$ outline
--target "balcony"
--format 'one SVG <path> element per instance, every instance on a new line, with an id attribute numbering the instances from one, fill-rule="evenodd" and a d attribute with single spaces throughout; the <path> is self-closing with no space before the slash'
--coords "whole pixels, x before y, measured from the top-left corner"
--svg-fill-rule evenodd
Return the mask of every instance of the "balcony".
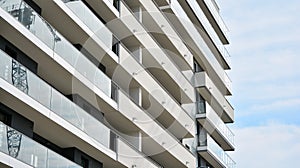
<path id="1" fill-rule="evenodd" d="M 135 16 L 132 10 L 121 0 L 121 17 L 120 19 L 127 29 L 129 29 L 138 42 L 144 49 L 145 56 L 143 57 L 142 62 L 159 82 L 163 84 L 165 87 L 170 88 L 169 91 L 172 95 L 174 97 L 181 103 L 188 103 L 192 102 L 194 98 L 192 94 L 193 88 L 191 84 L 176 65 L 169 57 L 167 52 L 164 50 L 162 48 L 156 40 L 147 31 L 143 24 Z M 116 32 L 120 31 L 115 27 L 111 27 Z"/>
<path id="2" fill-rule="evenodd" d="M 63 59 L 65 58 L 62 47 L 59 46 L 60 55 L 59 56 L 56 52 L 56 47 L 58 47 L 57 43 L 62 41 L 64 41 L 65 42 L 63 47 L 66 47 L 66 49 L 70 49 L 74 48 L 74 47 L 55 31 L 55 35 L 60 37 L 59 38 L 58 42 L 53 41 L 55 42 L 55 45 L 53 45 L 54 50 L 50 51 L 54 53 L 54 58 L 57 59 L 61 57 L 62 59 L 59 60 L 65 60 L 71 65 L 77 65 L 77 64 L 76 59 L 73 61 L 74 60 L 73 55 L 75 56 L 82 57 L 80 61 L 78 61 L 79 63 L 83 65 L 78 65 L 82 67 L 82 70 L 85 65 L 88 68 L 88 71 L 84 73 L 82 71 L 78 72 L 81 74 L 83 73 L 85 78 L 89 77 L 91 79 L 88 81 L 92 81 L 93 78 L 88 74 L 93 71 L 89 70 L 91 68 L 100 73 L 103 73 L 97 69 L 95 69 L 96 67 L 87 60 L 82 54 L 77 52 L 77 50 L 70 52 L 75 54 L 69 54 L 70 57 L 66 57 L 69 59 Z M 61 95 L 62 99 L 61 103 L 59 99 L 54 99 L 52 103 L 48 103 L 48 99 L 44 101 L 47 102 L 43 104 L 49 108 L 49 104 L 54 105 L 54 107 L 55 108 L 51 110 L 57 110 L 57 113 L 64 113 L 61 115 L 65 115 L 66 118 L 70 117 L 69 116 L 63 112 L 68 111 L 69 111 L 73 109 L 73 108 L 68 109 L 64 109 L 70 106 L 69 103 L 64 101 L 65 97 Z M 89 121 L 85 121 L 84 117 L 80 116 L 83 114 L 79 114 L 75 113 L 74 115 L 70 114 L 72 118 L 68 119 L 71 121 L 74 120 L 73 124 L 76 124 L 76 127 L 80 129 L 84 129 L 86 128 L 85 123 Z M 111 95 L 112 100 L 118 100 L 118 89 L 117 87 L 113 87 L 114 85 L 112 84 L 110 89 L 111 89 L 110 93 L 106 91 L 108 90 L 107 89 L 103 89 L 105 93 L 107 96 Z M 59 96 L 61 94 L 60 93 L 50 90 L 51 96 L 57 97 L 56 92 Z M 103 82 L 105 86 L 106 85 L 105 81 L 106 77 L 103 81 L 103 79 L 98 79 Z M 96 74 L 95 77 L 101 77 L 102 74 Z M 95 130 L 99 130 L 101 128 L 95 128 Z M 75 70 L 77 70 L 77 66 L 75 66 Z M 183 126 L 185 130 L 187 126 Z M 41 39 L 43 37 L 37 36 Z M 99 83 L 99 88 L 101 85 L 101 83 Z M 79 116 L 77 118 L 77 120 L 75 116 Z M 84 118 L 82 120 L 82 122 L 80 118 Z M 189 117 L 188 119 L 192 121 Z M 44 31 L 48 30 L 44 29 Z M 34 32 L 38 32 L 38 29 L 37 31 Z M 57 109 L 55 109 L 56 106 Z M 106 144 L 106 142 L 103 143 Z M 91 82 L 94 83 L 96 82 Z M 94 134 L 96 133 L 91 133 Z"/>
<path id="3" fill-rule="evenodd" d="M 74 103 L 68 99 L 34 74 L 28 70 L 22 65 L 8 56 L 4 52 L 0 51 L 0 78 L 1 78 L 38 102 L 51 111 L 56 114 L 63 119 L 83 132 L 109 150 L 117 153 L 120 152 L 116 147 L 116 141 L 121 141 L 127 144 L 127 142 L 123 139 L 117 135 L 106 126 L 102 123 L 93 117 Z M 131 147 L 127 147 L 139 154 L 140 159 L 144 159 L 151 163 L 152 167 L 159 167 L 158 165 L 148 158 L 147 158 L 140 152 L 138 150 Z M 129 163 L 134 162 L 131 160 Z M 122 164 L 128 164 L 125 162 Z"/>
<path id="4" fill-rule="evenodd" d="M 87 7 L 85 3 L 80 0 L 72 1 L 66 1 L 64 0 L 62 4 L 60 1 L 56 1 L 56 2 L 61 9 L 66 13 L 76 22 L 81 22 L 90 30 L 86 30 L 86 31 L 90 36 L 92 38 L 96 37 L 100 40 L 102 45 L 101 46 L 105 51 L 106 52 L 115 48 L 114 46 L 113 35 L 111 31 L 100 21 L 98 17 L 95 16 L 91 10 Z M 118 53 L 116 49 L 114 54 L 118 55 Z M 64 8 L 67 7 L 67 9 Z M 70 10 L 71 12 L 68 11 Z M 76 17 L 73 16 L 75 15 Z"/>
<path id="5" fill-rule="evenodd" d="M 233 133 L 228 127 L 220 118 L 210 106 L 207 102 L 203 101 L 198 101 L 197 104 L 198 110 L 198 114 L 196 114 L 196 117 L 198 121 L 207 132 L 219 143 L 223 150 L 234 150 L 234 135 Z"/>
<path id="6" fill-rule="evenodd" d="M 231 58 L 225 46 L 224 45 L 216 32 L 206 16 L 198 4 L 198 2 L 193 0 L 187 0 L 187 4 L 188 3 L 190 8 L 192 9 L 194 13 L 197 17 L 197 19 L 195 22 L 195 24 L 199 25 L 198 26 L 202 25 L 209 36 L 214 45 L 217 49 L 221 55 L 221 59 L 217 59 L 222 61 L 220 61 L 224 69 L 230 69 L 231 65 Z M 198 22 L 201 24 L 197 24 Z"/>
<path id="7" fill-rule="evenodd" d="M 232 159 L 213 139 L 206 133 L 202 133 L 200 136 L 199 146 L 197 148 L 198 153 L 206 160 L 215 168 L 235 168 L 236 164 L 235 163 Z"/>
<path id="8" fill-rule="evenodd" d="M 195 73 L 194 78 L 194 86 L 198 88 L 198 90 L 205 99 L 212 107 L 215 111 L 222 119 L 225 123 L 232 122 L 234 121 L 234 110 L 233 108 L 228 101 L 222 94 L 214 84 L 205 71 L 201 72 L 199 72 Z"/>
<path id="9" fill-rule="evenodd" d="M 173 24 L 181 35 L 187 34 L 190 36 L 185 36 L 186 40 L 186 41 L 190 41 L 189 46 L 191 46 L 193 51 L 193 54 L 197 55 L 203 64 L 205 68 L 205 69 L 209 74 L 211 78 L 214 82 L 220 91 L 225 95 L 231 95 L 232 91 L 231 84 L 230 80 L 226 72 L 212 51 L 209 47 L 206 42 L 197 29 L 181 5 L 177 0 L 173 0 L 170 6 L 170 10 L 180 19 L 177 19 L 177 20 L 173 18 Z"/>
<path id="10" fill-rule="evenodd" d="M 220 15 L 219 8 L 215 0 L 204 0 L 200 2 L 198 2 L 204 12 L 212 25 L 216 31 L 221 40 L 224 44 L 228 44 L 228 36 L 227 34 L 229 30 L 224 22 L 224 21 Z"/>
<path id="11" fill-rule="evenodd" d="M 192 163 L 196 162 L 194 154 L 190 153 L 188 149 L 184 147 L 180 141 L 171 133 L 169 129 L 176 129 L 184 131 L 174 122 L 171 126 L 167 128 L 160 124 L 157 119 L 150 115 L 148 111 L 141 106 L 134 102 L 132 96 L 131 98 L 123 91 L 119 90 L 119 111 L 124 114 L 127 118 L 133 122 L 143 131 L 142 146 L 142 151 L 148 155 L 149 155 L 154 159 L 163 164 L 164 167 L 175 167 L 173 166 L 180 167 L 185 166 L 187 162 Z"/>
<path id="12" fill-rule="evenodd" d="M 99 37 L 102 41 L 108 38 L 109 41 L 111 40 L 112 34 L 109 29 L 108 30 L 105 26 L 90 10 L 81 0 L 76 0 L 78 1 L 65 1 L 65 3 L 64 4 L 57 2 L 60 7 L 65 8 L 62 6 L 67 6 L 86 26 L 94 32 L 95 32 L 96 36 L 100 36 Z M 120 42 L 119 47 L 120 61 L 125 59 L 123 58 L 129 54 L 131 58 L 133 54 L 121 43 Z M 182 131 L 182 128 L 177 128 L 171 133 L 178 132 L 181 134 L 186 131 Z M 131 62 L 129 66 L 130 66 L 131 68 L 134 63 Z M 105 44 L 107 45 L 111 45 L 111 42 L 109 42 Z M 129 58 L 125 60 L 127 61 L 131 60 L 133 59 Z M 122 61 L 121 61 L 119 65 L 124 65 Z M 142 84 L 142 85 L 143 87 L 148 85 Z M 71 17 L 73 15 L 69 14 L 70 18 Z M 149 83 L 149 81 L 142 81 L 145 82 Z M 73 18 L 75 20 L 79 20 L 74 18 Z M 66 11 L 66 13 L 70 13 L 68 12 Z M 151 78 L 155 79 L 154 77 Z M 155 82 L 159 83 L 156 81 L 155 81 Z M 160 87 L 164 88 L 161 86 L 160 86 Z M 87 18 L 89 19 L 84 19 Z"/>
<path id="13" fill-rule="evenodd" d="M 170 129 L 169 131 L 178 138 L 193 137 L 194 132 L 196 128 L 192 126 L 195 121 L 191 118 L 195 116 L 190 116 L 177 102 L 170 94 L 156 79 L 147 69 L 144 65 L 140 63 L 138 59 L 131 55 L 133 55 L 124 45 L 120 45 L 120 64 L 129 74 L 133 74 L 133 78 L 142 86 L 149 95 L 154 98 L 155 102 L 151 102 L 158 104 L 153 105 L 159 109 L 163 109 L 167 112 L 163 116 L 164 118 L 160 121 L 163 125 L 166 124 L 167 126 L 169 121 L 173 121 L 176 127 Z M 157 117 L 157 111 L 153 110 L 155 111 L 150 112 L 153 116 Z"/>
<path id="14" fill-rule="evenodd" d="M 52 50 L 53 58 L 57 60 L 61 60 L 61 58 L 70 65 L 85 78 L 92 83 L 99 89 L 107 96 L 115 101 L 117 100 L 116 90 L 115 86 L 109 77 L 100 70 L 68 41 L 61 35 L 47 22 L 40 16 L 28 5 L 22 0 L 12 1 L 7 1 L 4 3 L 2 3 L 0 7 L 10 14 L 15 18 L 27 29 L 36 37 Z M 25 16 L 24 11 L 28 11 Z"/>
<path id="15" fill-rule="evenodd" d="M 145 28 L 146 30 L 161 47 L 163 49 L 167 51 L 167 56 L 169 56 L 170 60 L 174 62 L 174 65 L 178 66 L 179 71 L 183 71 L 190 70 L 193 66 L 193 55 L 189 50 L 181 37 L 177 31 L 172 25 L 167 18 L 166 14 L 159 9 L 160 4 L 157 4 L 157 1 L 145 1 L 141 0 L 138 4 L 133 1 L 126 1 L 126 3 L 135 13 L 135 15 Z M 163 2 L 162 0 L 158 1 Z"/>
<path id="16" fill-rule="evenodd" d="M 82 168 L 78 165 L 65 158 L 43 146 L 12 128 L 0 122 L 0 151 L 29 165 L 35 167 L 51 168 L 55 165 L 57 167 L 63 167 Z"/>

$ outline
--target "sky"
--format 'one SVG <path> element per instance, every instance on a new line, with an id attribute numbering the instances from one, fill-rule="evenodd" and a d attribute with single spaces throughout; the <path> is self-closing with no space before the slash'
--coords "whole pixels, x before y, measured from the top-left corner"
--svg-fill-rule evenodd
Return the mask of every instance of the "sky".
<path id="1" fill-rule="evenodd" d="M 235 108 L 235 122 L 231 127 L 235 134 L 235 139 L 236 151 L 230 154 L 237 163 L 237 168 L 261 168 L 270 167 L 274 168 L 287 167 L 299 167 L 300 163 L 300 57 L 300 0 L 216 0 L 221 9 L 221 15 L 225 21 L 230 30 L 229 34 L 231 43 L 228 49 L 231 55 L 232 69 L 229 73 L 233 82 L 233 96 L 229 98 Z"/>

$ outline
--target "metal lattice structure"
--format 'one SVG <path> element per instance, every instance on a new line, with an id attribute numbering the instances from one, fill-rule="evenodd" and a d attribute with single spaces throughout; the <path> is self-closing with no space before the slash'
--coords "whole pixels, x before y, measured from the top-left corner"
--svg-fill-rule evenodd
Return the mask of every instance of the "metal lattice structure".
<path id="1" fill-rule="evenodd" d="M 7 139 L 8 149 L 9 155 L 15 158 L 18 157 L 18 156 L 20 149 L 22 137 L 22 134 L 21 134 L 15 130 L 11 128 L 7 127 L 6 126 L 7 130 Z"/>
<path id="2" fill-rule="evenodd" d="M 12 84 L 22 91 L 27 94 L 28 92 L 28 86 L 27 75 L 26 68 L 22 65 L 16 61 L 14 60 L 12 60 Z"/>

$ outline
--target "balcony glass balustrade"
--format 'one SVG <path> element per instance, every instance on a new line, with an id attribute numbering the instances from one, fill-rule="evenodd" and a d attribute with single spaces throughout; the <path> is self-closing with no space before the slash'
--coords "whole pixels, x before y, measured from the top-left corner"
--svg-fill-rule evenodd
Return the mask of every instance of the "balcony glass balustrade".
<path id="1" fill-rule="evenodd" d="M 68 99 L 34 74 L 28 70 L 22 65 L 18 63 L 19 67 L 15 70 L 13 69 L 13 65 L 16 61 L 9 57 L 2 51 L 0 51 L 0 56 L 1 60 L 0 65 L 0 77 L 17 88 L 55 113 L 67 121 L 87 134 L 92 137 L 106 147 L 109 148 L 110 136 L 110 129 L 97 120 L 74 103 Z M 22 89 L 26 86 L 26 90 Z M 20 69 L 24 70 L 21 73 Z"/>
<path id="2" fill-rule="evenodd" d="M 195 27 L 193 23 L 192 23 L 187 15 L 177 0 L 174 0 L 172 4 L 172 10 L 174 10 L 179 16 L 181 21 L 186 29 L 189 33 L 189 34 L 193 34 L 192 38 L 193 38 L 199 49 L 203 52 L 206 57 L 206 58 L 220 79 L 222 81 L 229 91 L 232 91 L 232 86 L 231 81 L 228 75 L 217 60 L 212 52 L 198 31 Z M 188 2 L 192 2 L 196 3 L 197 2 L 191 1 Z M 200 15 L 203 17 L 205 17 L 204 15 Z M 199 16 L 197 15 L 199 18 L 200 16 L 199 14 Z"/>
<path id="3" fill-rule="evenodd" d="M 225 23 L 224 22 L 224 21 L 220 15 L 219 10 L 219 8 L 218 8 L 216 3 L 215 0 L 204 0 L 205 3 L 209 9 L 215 19 L 222 31 L 225 35 L 226 36 L 227 36 L 228 30 L 228 29 Z"/>
<path id="4" fill-rule="evenodd" d="M 218 144 L 206 133 L 203 133 L 198 136 L 200 136 L 199 139 L 200 139 L 199 144 L 200 147 L 205 146 L 207 147 L 207 151 L 212 152 L 214 156 L 218 158 L 222 163 L 226 165 L 226 168 L 235 168 L 236 163 L 235 162 Z M 206 141 L 202 140 L 206 138 Z"/>
<path id="5" fill-rule="evenodd" d="M 62 0 L 69 9 L 96 35 L 109 49 L 112 49 L 113 39 L 113 35 L 109 29 L 101 22 L 85 4 L 80 0 Z"/>
<path id="6" fill-rule="evenodd" d="M 76 164 L 56 153 L 52 151 L 24 135 L 12 128 L 4 124 L 5 123 L 0 122 L 0 151 L 25 163 L 34 167 L 45 168 L 56 168 L 60 167 L 71 168 L 80 168 L 82 167 Z"/>
<path id="7" fill-rule="evenodd" d="M 208 118 L 214 125 L 227 139 L 228 140 L 233 144 L 234 144 L 234 135 L 232 131 L 230 129 L 221 119 L 210 106 L 210 105 L 206 103 L 206 102 L 202 100 L 203 101 L 197 101 L 197 109 L 198 114 L 206 114 L 206 118 Z"/>
<path id="8" fill-rule="evenodd" d="M 104 93 L 111 98 L 117 98 L 116 94 L 117 92 L 111 93 L 116 89 L 112 87 L 112 82 L 109 77 L 100 70 L 91 62 L 79 51 L 69 42 L 61 35 L 46 21 L 40 16 L 28 5 L 22 0 L 11 0 L 9 1 L 3 1 L 0 5 L 0 7 L 9 13 L 28 29 L 32 33 L 49 47 L 53 50 L 53 54 L 55 53 L 57 54 L 72 66 L 82 75 L 91 82 Z"/>
<path id="9" fill-rule="evenodd" d="M 117 139 L 127 144 L 131 144 L 112 131 L 106 126 L 68 99 L 63 95 L 54 89 L 49 85 L 27 69 L 22 65 L 10 57 L 0 49 L 0 77 L 20 90 L 49 109 L 56 114 L 91 137 L 104 146 L 109 149 L 113 151 L 117 152 L 116 145 L 116 141 Z M 147 157 L 141 152 L 130 145 L 130 147 L 154 165 L 159 165 Z M 16 63 L 19 66 L 15 66 Z M 19 69 L 14 69 L 14 67 Z"/>

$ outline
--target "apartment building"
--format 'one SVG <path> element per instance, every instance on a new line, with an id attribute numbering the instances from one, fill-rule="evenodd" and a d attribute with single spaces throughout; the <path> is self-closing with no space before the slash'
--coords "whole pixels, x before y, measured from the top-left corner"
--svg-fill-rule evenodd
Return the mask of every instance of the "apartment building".
<path id="1" fill-rule="evenodd" d="M 222 20 L 217 3 L 213 0 L 0 0 L 0 153 L 0 167 L 43 168 L 120 168 L 124 167 L 135 168 L 196 168 L 235 168 L 235 163 L 226 151 L 234 151 L 234 135 L 226 124 L 234 122 L 234 109 L 226 98 L 232 94 L 231 83 L 226 71 L 230 69 L 229 55 L 225 47 L 229 43 L 226 27 Z"/>

